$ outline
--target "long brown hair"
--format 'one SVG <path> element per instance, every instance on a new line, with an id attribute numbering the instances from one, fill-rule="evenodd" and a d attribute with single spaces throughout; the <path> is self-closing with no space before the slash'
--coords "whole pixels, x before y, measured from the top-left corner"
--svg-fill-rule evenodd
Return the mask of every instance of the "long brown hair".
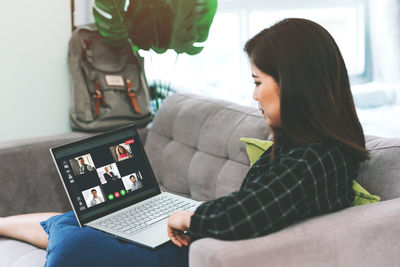
<path id="1" fill-rule="evenodd" d="M 272 130 L 274 134 L 274 149 L 278 146 L 277 138 L 283 135 L 296 145 L 301 145 L 316 142 L 325 142 L 333 143 L 343 148 L 358 163 L 368 158 L 368 152 L 365 147 L 365 139 L 362 127 L 359 121 L 354 104 L 347 71 L 343 58 L 332 36 L 320 25 L 309 20 L 292 18 L 283 20 L 269 28 L 263 30 L 248 41 L 244 48 L 250 58 L 257 68 L 274 78 L 279 87 L 281 114 L 281 128 Z"/>

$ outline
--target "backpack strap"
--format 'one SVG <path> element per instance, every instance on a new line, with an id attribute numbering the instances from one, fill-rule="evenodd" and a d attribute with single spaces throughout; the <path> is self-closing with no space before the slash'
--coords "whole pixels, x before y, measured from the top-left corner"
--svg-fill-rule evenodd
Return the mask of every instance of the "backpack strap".
<path id="1" fill-rule="evenodd" d="M 128 93 L 128 95 L 131 101 L 131 104 L 136 113 L 141 114 L 140 106 L 139 106 L 135 92 L 134 93 L 132 83 L 128 78 L 126 81 Z"/>
<path id="2" fill-rule="evenodd" d="M 84 39 L 82 44 L 81 55 L 81 59 L 82 61 L 86 61 L 87 59 L 87 50 L 91 49 L 91 44 L 92 44 L 91 40 L 85 39 Z"/>
<path id="3" fill-rule="evenodd" d="M 96 80 L 94 84 L 95 94 L 93 95 L 94 101 L 95 110 L 94 111 L 94 118 L 97 118 L 98 114 L 99 116 L 100 108 L 100 104 L 102 107 L 106 107 L 107 105 L 105 101 L 104 97 L 100 90 L 100 86 L 98 80 Z"/>

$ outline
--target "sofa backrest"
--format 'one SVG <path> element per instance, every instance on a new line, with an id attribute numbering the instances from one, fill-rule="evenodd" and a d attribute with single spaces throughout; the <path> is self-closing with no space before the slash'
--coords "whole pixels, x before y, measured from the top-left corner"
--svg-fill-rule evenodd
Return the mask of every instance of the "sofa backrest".
<path id="1" fill-rule="evenodd" d="M 239 137 L 251 137 L 263 139 L 270 137 L 271 130 L 267 128 L 265 121 L 259 110 L 219 100 L 188 94 L 176 94 L 167 98 L 156 115 L 147 136 L 145 144 L 145 149 L 156 176 L 162 189 L 184 195 L 199 200 L 209 200 L 229 193 L 238 190 L 249 168 L 249 163 L 244 144 L 239 141 Z M 371 150 L 371 159 L 363 164 L 356 178 L 368 191 L 379 196 L 384 200 L 400 197 L 400 139 L 395 139 L 367 136 L 367 149 Z"/>
<path id="2" fill-rule="evenodd" d="M 370 159 L 362 164 L 357 177 L 355 179 L 371 193 L 380 196 L 383 201 L 400 197 L 400 138 L 385 138 L 374 136 L 366 136 L 366 146 L 370 153 Z"/>
<path id="3" fill-rule="evenodd" d="M 187 94 L 174 94 L 165 100 L 156 115 L 152 124 L 145 143 L 145 149 L 153 169 L 162 189 L 191 197 L 197 200 L 209 200 L 229 193 L 238 190 L 248 170 L 249 163 L 244 144 L 239 141 L 239 137 L 252 137 L 264 139 L 271 133 L 267 129 L 265 121 L 260 112 L 254 108 L 241 106 L 228 102 Z"/>

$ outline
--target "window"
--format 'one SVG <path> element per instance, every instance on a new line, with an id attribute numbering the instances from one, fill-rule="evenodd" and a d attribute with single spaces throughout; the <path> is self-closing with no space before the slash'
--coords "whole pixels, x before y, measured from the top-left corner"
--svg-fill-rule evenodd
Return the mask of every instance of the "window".
<path id="1" fill-rule="evenodd" d="M 246 105 L 255 105 L 251 99 L 252 85 L 248 60 L 243 50 L 244 43 L 261 30 L 272 25 L 279 20 L 290 17 L 307 18 L 320 24 L 328 30 L 337 42 L 345 61 L 352 83 L 365 82 L 371 80 L 370 51 L 368 37 L 368 28 L 367 3 L 363 0 L 349 0 L 345 1 L 331 0 L 323 1 L 309 0 L 299 1 L 291 0 L 273 1 L 249 0 L 220 0 L 216 16 L 210 30 L 209 37 L 202 52 L 194 56 L 183 54 L 177 55 L 172 51 L 159 55 L 153 52 L 144 52 L 148 80 L 161 80 L 167 83 L 171 82 L 171 87 L 179 91 L 187 91 L 224 99 Z"/>
<path id="2" fill-rule="evenodd" d="M 343 55 L 349 74 L 358 114 L 366 134 L 370 134 L 389 137 L 399 136 L 398 123 L 392 118 L 399 118 L 400 88 L 398 74 L 400 66 L 398 47 L 400 43 L 397 32 L 399 3 L 395 1 L 341 0 L 282 0 L 278 1 L 266 0 L 218 0 L 218 9 L 208 39 L 202 52 L 194 57 L 183 54 L 177 56 L 172 50 L 160 55 L 150 51 L 139 51 L 145 58 L 146 71 L 149 82 L 155 81 L 170 84 L 173 89 L 182 92 L 191 92 L 235 102 L 244 105 L 257 106 L 251 98 L 253 87 L 248 60 L 243 50 L 244 43 L 260 30 L 286 17 L 301 17 L 313 20 L 325 27 L 335 39 Z M 76 10 L 75 17 L 76 25 L 93 22 L 91 7 L 94 0 L 84 1 L 75 1 Z M 374 45 L 374 83 L 369 83 L 372 79 L 372 61 L 370 35 Z"/>

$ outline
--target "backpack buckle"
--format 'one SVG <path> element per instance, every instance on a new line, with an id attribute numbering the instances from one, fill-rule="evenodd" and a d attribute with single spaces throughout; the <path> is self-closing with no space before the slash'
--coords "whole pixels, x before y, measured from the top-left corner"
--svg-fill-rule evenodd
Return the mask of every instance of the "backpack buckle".
<path id="1" fill-rule="evenodd" d="M 104 95 L 101 93 L 100 88 L 99 82 L 96 79 L 94 86 L 95 92 L 93 96 L 94 100 L 94 116 L 95 120 L 98 116 L 100 111 L 100 106 L 104 108 L 104 107 L 108 106 L 107 105 L 105 101 Z"/>
<path id="2" fill-rule="evenodd" d="M 126 80 L 128 95 L 131 101 L 131 104 L 136 113 L 141 114 L 141 110 L 139 105 L 137 99 L 136 95 L 133 89 L 132 82 L 128 79 Z"/>

